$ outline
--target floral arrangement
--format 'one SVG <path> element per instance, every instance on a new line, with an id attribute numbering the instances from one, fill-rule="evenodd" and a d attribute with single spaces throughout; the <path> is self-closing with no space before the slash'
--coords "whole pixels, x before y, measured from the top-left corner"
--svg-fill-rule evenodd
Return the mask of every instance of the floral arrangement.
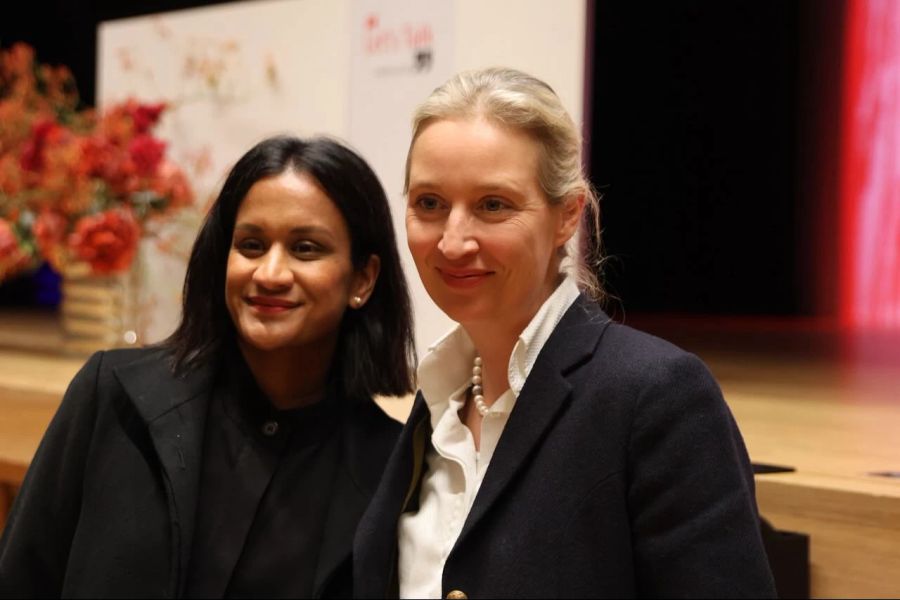
<path id="1" fill-rule="evenodd" d="M 19 43 L 6 50 L 0 49 L 0 282 L 39 265 L 43 259 L 61 273 L 74 264 L 88 265 L 92 274 L 105 275 L 128 270 L 148 222 L 193 203 L 193 195 L 184 172 L 166 157 L 166 144 L 152 134 L 167 106 L 127 100 L 101 112 L 80 108 L 74 80 L 68 68 L 37 64 L 32 47 Z"/>

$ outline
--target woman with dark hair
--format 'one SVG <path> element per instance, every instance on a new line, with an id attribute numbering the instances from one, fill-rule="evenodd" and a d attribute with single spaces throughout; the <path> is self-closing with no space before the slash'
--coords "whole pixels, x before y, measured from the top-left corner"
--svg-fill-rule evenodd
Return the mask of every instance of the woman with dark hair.
<path id="1" fill-rule="evenodd" d="M 409 301 L 385 193 L 368 165 L 350 150 L 333 140 L 274 137 L 257 144 L 234 165 L 195 242 L 185 279 L 182 323 L 168 340 L 156 347 L 99 352 L 77 373 L 33 460 L 0 542 L 0 596 L 304 597 L 349 596 L 352 592 L 350 552 L 355 526 L 373 492 L 400 428 L 373 403 L 373 395 L 402 395 L 411 391 L 414 358 Z"/>

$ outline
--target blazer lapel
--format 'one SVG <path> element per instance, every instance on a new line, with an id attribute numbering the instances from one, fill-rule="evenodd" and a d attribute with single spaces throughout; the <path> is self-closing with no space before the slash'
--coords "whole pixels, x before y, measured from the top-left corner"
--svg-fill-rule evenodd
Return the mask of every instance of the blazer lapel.
<path id="1" fill-rule="evenodd" d="M 171 595 L 178 596 L 183 584 L 191 547 L 198 490 L 204 429 L 213 369 L 209 367 L 189 373 L 183 378 L 175 378 L 161 354 L 154 354 L 133 363 L 117 368 L 115 374 L 146 424 L 159 459 L 170 493 L 170 517 L 172 525 L 172 562 Z"/>
<path id="2" fill-rule="evenodd" d="M 542 349 L 528 377 L 502 434 L 472 508 L 457 541 L 457 547 L 489 510 L 516 475 L 529 461 L 531 453 L 539 446 L 541 440 L 569 399 L 571 388 L 566 375 L 591 356 L 610 321 L 594 302 L 582 295 L 567 311 Z"/>
<path id="3" fill-rule="evenodd" d="M 354 594 L 360 597 L 397 597 L 397 527 L 400 516 L 410 501 L 423 473 L 425 449 L 430 435 L 429 411 L 420 392 L 416 398 L 410 415 L 384 470 L 381 481 L 357 530 L 354 542 Z"/>

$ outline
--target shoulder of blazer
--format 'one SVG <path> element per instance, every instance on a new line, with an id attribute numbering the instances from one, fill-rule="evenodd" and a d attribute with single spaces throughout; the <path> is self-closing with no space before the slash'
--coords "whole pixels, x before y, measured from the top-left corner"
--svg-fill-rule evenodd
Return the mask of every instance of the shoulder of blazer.
<path id="1" fill-rule="evenodd" d="M 604 312 L 596 302 L 582 294 L 566 312 L 545 345 L 546 352 L 542 351 L 542 357 L 554 362 L 563 370 L 568 366 L 564 363 L 587 358 L 622 367 L 637 374 L 689 357 L 696 359 L 694 355 L 668 341 L 648 333 L 614 321 Z"/>
<path id="2" fill-rule="evenodd" d="M 582 293 L 566 311 L 539 353 L 535 367 L 546 362 L 563 375 L 588 360 L 593 356 L 601 339 L 612 322 L 610 318 L 596 302 Z"/>
<path id="3" fill-rule="evenodd" d="M 104 352 L 104 367 L 99 376 L 101 385 L 107 378 L 103 376 L 109 373 L 115 379 L 130 399 L 145 422 L 149 423 L 186 402 L 205 394 L 211 389 L 215 368 L 211 363 L 180 376 L 176 376 L 171 369 L 165 350 L 155 347 L 138 349 L 119 349 Z"/>
<path id="4" fill-rule="evenodd" d="M 602 343 L 598 346 L 596 360 L 615 372 L 615 376 L 621 379 L 625 378 L 646 382 L 664 379 L 684 370 L 685 366 L 690 365 L 690 370 L 711 377 L 704 363 L 695 355 L 659 337 L 621 324 L 613 323 L 607 329 Z"/>

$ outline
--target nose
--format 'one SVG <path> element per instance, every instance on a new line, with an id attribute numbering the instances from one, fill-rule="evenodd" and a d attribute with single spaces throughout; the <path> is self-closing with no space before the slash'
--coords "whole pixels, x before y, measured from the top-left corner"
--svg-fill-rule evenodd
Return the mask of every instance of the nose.
<path id="1" fill-rule="evenodd" d="M 261 287 L 271 290 L 275 290 L 290 286 L 293 280 L 293 276 L 288 264 L 289 257 L 285 251 L 278 245 L 273 245 L 260 259 L 259 263 L 253 274 L 253 281 Z"/>
<path id="2" fill-rule="evenodd" d="M 441 239 L 438 244 L 438 249 L 448 260 L 457 260 L 478 252 L 479 247 L 477 241 L 474 236 L 473 225 L 471 221 L 471 217 L 465 209 L 454 207 L 445 222 Z"/>

